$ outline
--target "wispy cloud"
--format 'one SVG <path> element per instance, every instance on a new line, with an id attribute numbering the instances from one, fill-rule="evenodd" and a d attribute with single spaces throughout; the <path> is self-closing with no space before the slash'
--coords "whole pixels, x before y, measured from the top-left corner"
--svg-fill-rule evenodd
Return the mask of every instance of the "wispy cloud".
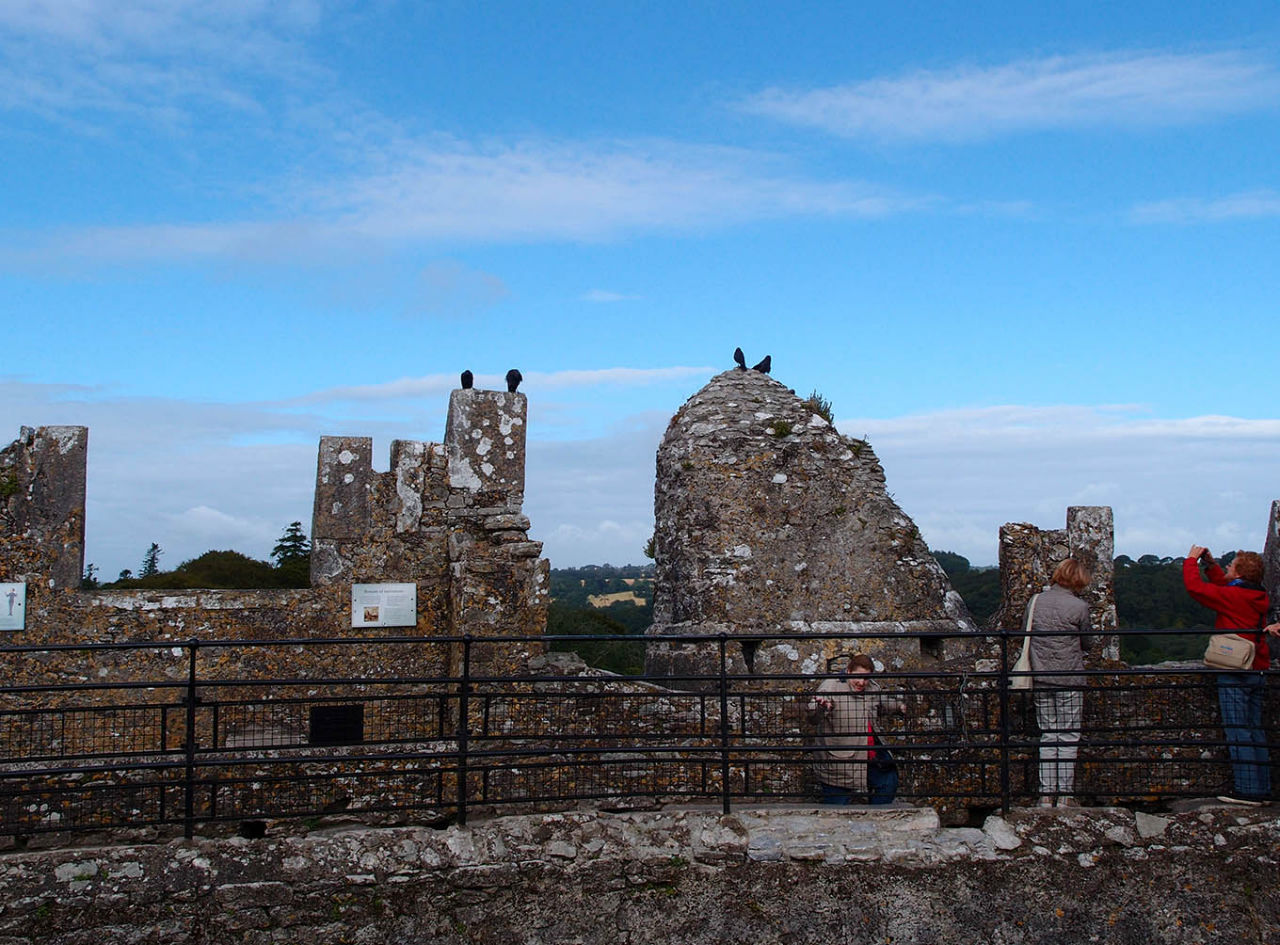
<path id="1" fill-rule="evenodd" d="M 740 103 L 749 112 L 851 138 L 896 141 L 938 140 L 969 141 L 1018 132 L 1060 127 L 1176 125 L 1275 105 L 1280 98 L 1280 72 L 1274 62 L 1243 52 L 1193 53 L 1132 52 L 1093 56 L 1062 56 L 1018 61 L 1001 66 L 915 73 L 811 90 L 767 89 Z"/>
<path id="2" fill-rule="evenodd" d="M 612 291 L 597 289 L 592 289 L 580 295 L 580 301 L 599 304 L 606 304 L 640 299 L 642 296 L 625 294 Z"/>
<path id="3" fill-rule="evenodd" d="M 454 140 L 402 150 L 380 170 L 294 189 L 281 198 L 283 220 L 149 225 L 12 232 L 0 235 L 0 263 L 25 266 L 56 265 L 61 261 L 119 263 L 215 258 L 253 264 L 268 261 L 330 261 L 386 246 L 456 242 L 602 241 L 644 232 L 704 230 L 763 219 L 806 216 L 872 218 L 923 209 L 935 203 L 931 198 L 905 195 L 854 181 L 820 181 L 775 171 L 771 157 L 730 148 L 691 147 L 669 142 L 626 142 L 611 144 L 523 142 L 480 149 Z"/>
<path id="4" fill-rule="evenodd" d="M 632 387 L 705 376 L 714 372 L 714 368 L 677 366 L 660 368 L 613 368 L 551 372 L 523 371 L 522 389 L 546 391 L 611 386 Z M 329 388 L 289 400 L 287 404 L 308 404 L 349 401 L 385 401 L 436 395 L 458 388 L 458 375 L 435 374 L 416 378 L 404 378 L 381 384 Z M 476 373 L 473 379 L 477 388 L 503 390 L 506 386 L 504 374 Z"/>
<path id="5" fill-rule="evenodd" d="M 1195 541 L 1220 549 L 1261 547 L 1276 486 L 1273 471 L 1280 463 L 1280 420 L 1214 416 L 1157 418 L 1135 406 L 1009 406 L 904 416 L 839 419 L 840 430 L 869 439 L 885 469 L 888 488 L 935 549 L 955 550 L 977 564 L 995 564 L 999 526 L 1014 520 L 1061 528 L 1069 505 L 1110 505 L 1114 510 L 1118 553 L 1178 554 Z M 438 396 L 407 420 L 380 401 L 455 388 L 457 377 L 438 377 L 321 392 L 321 398 L 359 400 L 360 413 L 337 425 L 331 403 L 311 409 L 115 397 L 97 389 L 0 381 L 0 445 L 24 423 L 74 423 L 90 425 L 88 555 L 109 575 L 138 563 L 148 543 L 159 541 L 173 563 L 215 547 L 230 547 L 263 558 L 288 521 L 307 520 L 313 496 L 316 440 L 321 433 L 352 432 L 382 439 L 374 454 L 379 464 L 391 438 L 440 439 L 444 423 L 443 402 Z M 553 565 L 635 561 L 652 528 L 654 454 L 671 410 L 627 415 L 598 436 L 559 439 L 534 436 L 529 441 L 526 509 Z M 707 375 L 707 367 L 650 370 L 612 369 L 529 375 L 561 386 L 635 383 Z"/>
<path id="6" fill-rule="evenodd" d="M 1218 549 L 1262 547 L 1271 501 L 1279 497 L 1271 471 L 1280 460 L 1280 420 L 1214 416 L 1155 418 L 1134 406 L 1074 406 L 1036 407 L 1012 406 L 946 411 L 895 418 L 840 419 L 837 427 L 856 436 L 866 434 L 885 468 L 888 486 L 934 548 L 955 550 L 979 564 L 995 564 L 998 528 L 1006 522 L 1025 521 L 1045 527 L 1062 527 L 1068 505 L 1111 505 L 1115 518 L 1117 554 L 1179 554 L 1194 541 L 1211 541 Z"/>
<path id="7" fill-rule="evenodd" d="M 294 83 L 310 79 L 322 72 L 301 52 L 298 41 L 320 22 L 325 4 L 308 0 L 244 0 L 215 4 L 189 0 L 77 0 L 53 4 L 36 0 L 12 0 L 0 4 L 0 108 L 34 112 L 46 118 L 91 125 L 102 116 L 121 114 L 168 124 L 189 122 L 191 107 L 213 106 L 251 112 L 259 107 L 252 84 L 263 75 Z"/>
<path id="8" fill-rule="evenodd" d="M 1131 221 L 1138 224 L 1224 222 L 1259 219 L 1272 219 L 1280 217 L 1280 193 L 1269 189 L 1261 189 L 1214 199 L 1182 198 L 1146 203 L 1134 207 L 1130 214 Z"/>

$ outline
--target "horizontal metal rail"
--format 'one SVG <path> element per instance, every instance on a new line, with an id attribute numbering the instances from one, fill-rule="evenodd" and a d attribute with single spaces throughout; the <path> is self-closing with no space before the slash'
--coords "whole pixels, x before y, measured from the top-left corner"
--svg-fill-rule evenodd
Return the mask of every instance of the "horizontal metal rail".
<path id="1" fill-rule="evenodd" d="M 742 673 L 734 645 L 821 639 L 875 652 L 877 642 L 955 638 L 956 634 L 883 628 L 855 632 L 638 636 L 305 638 L 280 640 L 202 640 L 0 647 L 0 764 L 0 836 L 172 824 L 190 835 L 200 823 L 352 813 L 466 820 L 468 808 L 698 798 L 730 803 L 813 796 L 810 767 L 816 751 L 808 708 L 818 683 L 839 673 Z M 1039 737 L 1031 692 L 1013 689 L 1010 653 L 1021 633 L 999 632 L 964 636 L 983 655 L 966 668 L 886 669 L 875 677 L 885 700 L 906 702 L 906 716 L 883 719 L 883 731 L 902 773 L 902 795 L 920 802 L 991 808 L 1035 794 Z M 1113 665 L 1087 670 L 1076 792 L 1099 802 L 1145 803 L 1227 790 L 1227 745 L 1216 716 L 1217 671 L 1188 663 L 1151 667 Z M 674 677 L 539 672 L 505 676 L 491 667 L 510 647 L 617 641 L 705 646 L 711 666 Z M 242 667 L 263 654 L 331 651 L 349 671 L 292 676 L 254 676 Z M 1266 673 L 1266 730 L 1275 732 L 1280 675 Z M 403 671 L 417 658 L 438 668 L 418 675 Z M 1036 672 L 1038 686 L 1076 674 Z M 1202 630 L 1116 632 L 1202 636 Z"/>

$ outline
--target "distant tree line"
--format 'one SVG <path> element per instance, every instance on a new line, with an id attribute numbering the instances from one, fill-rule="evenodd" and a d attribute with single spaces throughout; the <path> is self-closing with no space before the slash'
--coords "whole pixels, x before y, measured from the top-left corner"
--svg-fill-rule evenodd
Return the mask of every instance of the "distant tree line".
<path id="1" fill-rule="evenodd" d="M 1118 625 L 1122 629 L 1207 630 L 1212 628 L 1213 612 L 1190 599 L 1182 582 L 1182 557 L 1160 557 L 1148 554 L 1135 560 L 1124 554 L 1114 559 L 1114 588 Z M 933 553 L 977 622 L 984 626 L 1000 605 L 1000 583 L 998 568 L 973 569 L 963 556 L 947 551 Z M 1121 642 L 1121 656 L 1127 663 L 1138 664 L 1199 658 L 1205 649 L 1205 638 L 1195 635 L 1151 634 L 1124 637 Z M 1234 554 L 1226 554 L 1219 561 L 1225 568 Z"/>
<path id="2" fill-rule="evenodd" d="M 577 651 L 590 665 L 631 675 L 643 671 L 644 643 L 639 639 L 653 622 L 653 564 L 617 566 L 606 564 L 551 570 L 547 633 L 561 638 L 614 634 L 638 639 L 616 641 L 563 641 L 552 648 Z M 254 559 L 235 551 L 209 551 L 166 572 L 158 566 L 163 550 L 153 542 L 144 553 L 138 573 L 124 569 L 114 582 L 100 582 L 95 564 L 87 565 L 82 585 L 87 588 L 149 588 L 156 589 L 309 587 L 310 542 L 299 521 L 288 525 L 272 550 L 270 562 Z M 1181 558 L 1147 555 L 1135 560 L 1123 554 L 1114 560 L 1114 587 L 1120 629 L 1205 630 L 1212 628 L 1213 612 L 1191 600 L 1182 583 Z M 996 567 L 972 567 L 966 557 L 950 551 L 938 551 L 933 554 L 980 627 L 986 624 L 1001 604 L 1000 579 Z M 1124 637 L 1121 646 L 1122 659 L 1135 664 L 1199 658 L 1206 641 L 1199 635 L 1152 634 Z M 590 599 L 625 593 L 628 597 L 595 607 Z M 1230 563 L 1231 553 L 1220 559 L 1224 567 Z"/>
<path id="3" fill-rule="evenodd" d="M 160 570 L 159 562 L 164 550 L 153 541 L 144 554 L 137 574 L 130 569 L 123 569 L 115 581 L 101 582 L 96 565 L 88 564 L 82 582 L 82 587 L 112 589 L 240 589 L 306 587 L 310 585 L 310 541 L 298 520 L 286 527 L 273 549 L 270 562 L 255 559 L 233 550 L 213 550 L 181 563 L 171 571 Z"/>

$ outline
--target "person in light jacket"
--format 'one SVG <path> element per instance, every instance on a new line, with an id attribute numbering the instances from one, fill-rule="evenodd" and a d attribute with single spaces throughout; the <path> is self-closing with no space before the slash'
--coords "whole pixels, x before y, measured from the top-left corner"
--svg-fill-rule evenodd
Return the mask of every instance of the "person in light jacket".
<path id="1" fill-rule="evenodd" d="M 905 704 L 881 693 L 870 677 L 875 667 L 874 661 L 865 653 L 850 657 L 846 672 L 839 678 L 825 679 L 808 704 L 809 713 L 816 726 L 818 751 L 814 752 L 814 774 L 820 785 L 824 804 L 850 805 L 854 803 L 891 804 L 896 794 L 898 775 L 893 767 L 874 764 L 877 749 L 873 742 L 875 720 L 881 712 L 905 712 Z"/>
<path id="2" fill-rule="evenodd" d="M 1054 569 L 1049 589 L 1037 595 L 1031 626 L 1030 656 L 1034 679 L 1034 698 L 1037 721 L 1041 733 L 1039 756 L 1040 807 L 1077 806 L 1073 796 L 1076 756 L 1080 739 L 1085 681 L 1083 655 L 1092 642 L 1089 606 L 1077 594 L 1090 583 L 1091 573 L 1088 567 L 1075 558 L 1066 558 Z"/>

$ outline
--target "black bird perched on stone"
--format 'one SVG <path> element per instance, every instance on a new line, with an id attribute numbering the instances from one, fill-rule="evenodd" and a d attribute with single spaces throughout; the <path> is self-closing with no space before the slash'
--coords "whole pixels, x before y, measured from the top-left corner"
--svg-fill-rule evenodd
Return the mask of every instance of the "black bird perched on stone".
<path id="1" fill-rule="evenodd" d="M 769 375 L 771 368 L 771 355 L 766 355 L 760 362 L 753 366 L 752 370 Z"/>
<path id="2" fill-rule="evenodd" d="M 517 369 L 513 368 L 507 372 L 506 377 L 507 386 L 509 392 L 516 392 L 518 386 L 523 379 L 521 372 Z"/>
<path id="3" fill-rule="evenodd" d="M 746 368 L 744 353 L 740 347 L 736 347 L 733 354 L 733 358 L 739 370 L 745 370 Z"/>
<path id="4" fill-rule="evenodd" d="M 462 389 L 472 389 L 474 378 L 472 371 L 468 370 L 464 370 L 460 377 Z"/>

